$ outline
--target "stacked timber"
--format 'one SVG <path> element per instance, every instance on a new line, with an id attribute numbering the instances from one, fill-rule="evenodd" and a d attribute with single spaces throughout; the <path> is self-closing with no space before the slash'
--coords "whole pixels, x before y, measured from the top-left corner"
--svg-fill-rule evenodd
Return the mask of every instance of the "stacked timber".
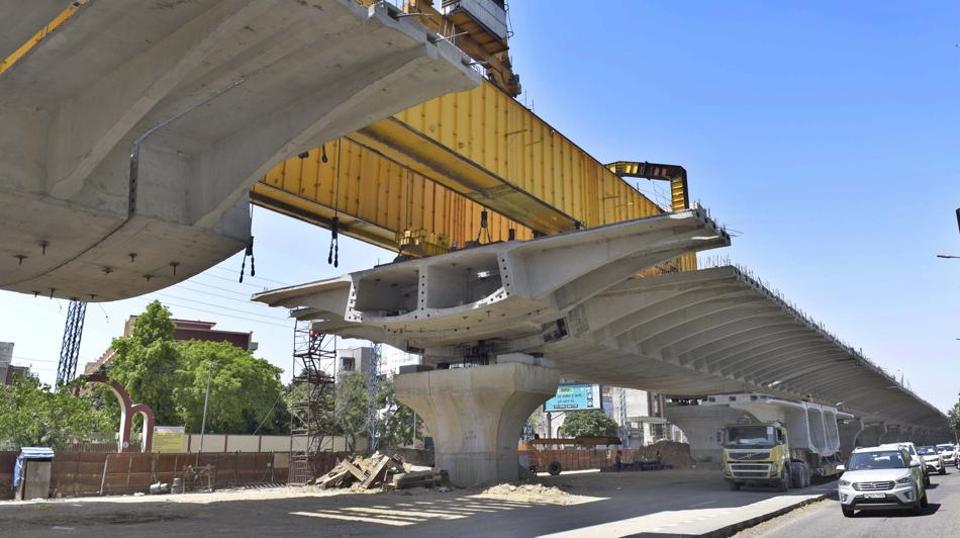
<path id="1" fill-rule="evenodd" d="M 386 484 L 391 482 L 394 476 L 404 472 L 403 462 L 398 458 L 383 455 L 378 452 L 368 457 L 356 456 L 342 460 L 331 471 L 311 481 L 322 489 L 353 487 L 357 489 L 370 489 L 378 487 L 382 488 Z"/>
<path id="2" fill-rule="evenodd" d="M 356 456 L 342 460 L 329 472 L 311 481 L 322 489 L 335 488 L 351 488 L 361 490 L 380 488 L 388 490 L 424 487 L 432 488 L 446 484 L 449 480 L 446 471 L 414 470 L 412 466 L 406 464 L 397 456 L 382 455 L 378 452 L 368 457 Z"/>

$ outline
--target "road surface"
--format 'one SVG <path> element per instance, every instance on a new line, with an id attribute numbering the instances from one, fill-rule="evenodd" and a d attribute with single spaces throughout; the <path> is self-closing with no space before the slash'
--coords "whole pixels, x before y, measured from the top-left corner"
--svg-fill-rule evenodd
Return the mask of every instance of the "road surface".
<path id="1" fill-rule="evenodd" d="M 658 536 L 695 535 L 713 531 L 815 500 L 834 487 L 829 485 L 782 493 L 769 489 L 730 491 L 718 471 L 658 471 L 644 472 L 566 474 L 538 480 L 548 486 L 560 486 L 559 498 L 543 495 L 532 498 L 487 498 L 469 490 L 438 491 L 410 490 L 378 494 L 332 494 L 301 488 L 277 488 L 265 491 L 240 491 L 197 494 L 59 500 L 32 504 L 0 503 L 0 535 L 22 538 L 92 536 L 98 538 L 192 536 L 302 536 L 467 537 L 566 537 L 627 536 L 648 533 Z"/>
<path id="2" fill-rule="evenodd" d="M 921 516 L 912 516 L 905 512 L 892 511 L 874 512 L 858 512 L 854 518 L 845 518 L 842 514 L 835 495 L 829 499 L 815 503 L 737 534 L 737 538 L 776 537 L 807 538 L 828 536 L 845 537 L 869 537 L 873 538 L 910 536 L 935 537 L 960 536 L 960 472 L 951 467 L 947 476 L 932 475 L 932 486 L 928 491 L 929 506 Z"/>

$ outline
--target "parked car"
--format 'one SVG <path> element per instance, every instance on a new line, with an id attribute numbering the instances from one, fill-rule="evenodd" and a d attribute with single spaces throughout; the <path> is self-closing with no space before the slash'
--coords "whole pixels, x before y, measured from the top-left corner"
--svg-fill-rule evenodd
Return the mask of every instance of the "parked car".
<path id="1" fill-rule="evenodd" d="M 930 473 L 935 472 L 941 475 L 946 474 L 945 463 L 943 457 L 937 450 L 935 446 L 922 446 L 917 448 L 917 451 L 929 474 Z"/>
<path id="2" fill-rule="evenodd" d="M 943 459 L 945 464 L 958 464 L 957 457 L 957 447 L 953 444 L 946 443 L 936 445 L 937 450 L 941 455 Z"/>
<path id="3" fill-rule="evenodd" d="M 898 442 L 896 443 L 881 444 L 878 448 L 903 448 L 907 450 L 912 462 L 916 462 L 923 474 L 923 478 L 924 486 L 930 486 L 929 472 L 927 468 L 923 463 L 919 455 L 916 450 L 915 444 L 912 442 Z"/>
<path id="4" fill-rule="evenodd" d="M 840 478 L 838 484 L 838 495 L 844 517 L 853 517 L 857 510 L 886 509 L 902 508 L 911 510 L 914 515 L 919 515 L 927 504 L 927 497 L 922 463 L 911 456 L 905 447 L 887 446 L 855 449 L 851 455 L 847 466 L 841 466 L 844 473 Z"/>

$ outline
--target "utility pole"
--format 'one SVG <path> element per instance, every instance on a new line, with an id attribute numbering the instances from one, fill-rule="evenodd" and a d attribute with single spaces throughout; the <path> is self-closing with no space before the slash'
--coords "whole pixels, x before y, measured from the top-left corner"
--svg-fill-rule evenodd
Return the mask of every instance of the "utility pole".
<path id="1" fill-rule="evenodd" d="M 200 436 L 199 448 L 196 459 L 196 465 L 199 466 L 199 459 L 203 449 L 205 430 L 205 425 L 207 414 L 210 392 L 212 373 L 211 365 L 207 363 L 208 372 L 206 385 L 206 389 L 204 403 Z"/>

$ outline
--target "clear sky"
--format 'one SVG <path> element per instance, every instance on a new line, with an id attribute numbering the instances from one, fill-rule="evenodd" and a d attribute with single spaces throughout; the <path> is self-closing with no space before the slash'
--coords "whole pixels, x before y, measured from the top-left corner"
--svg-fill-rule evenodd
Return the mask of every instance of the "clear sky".
<path id="1" fill-rule="evenodd" d="M 514 1 L 511 5 L 513 61 L 526 93 L 522 98 L 536 113 L 603 162 L 624 159 L 682 164 L 688 171 L 692 196 L 738 234 L 731 248 L 719 252 L 747 266 L 839 336 L 895 375 L 902 374 L 915 391 L 942 409 L 951 407 L 960 391 L 960 260 L 938 260 L 936 253 L 960 254 L 960 237 L 953 211 L 960 205 L 960 135 L 960 4 L 953 2 L 796 2 L 792 8 L 781 2 Z M 289 369 L 292 328 L 283 311 L 246 303 L 247 294 L 265 287 L 329 277 L 391 259 L 393 254 L 349 239 L 342 240 L 339 270 L 326 265 L 329 232 L 258 209 L 254 218 L 258 277 L 238 285 L 239 256 L 188 282 L 147 297 L 88 307 L 81 362 L 95 359 L 122 330 L 122 321 L 156 297 L 169 304 L 176 317 L 217 321 L 220 328 L 253 331 L 263 357 Z M 32 364 L 44 381 L 53 381 L 67 302 L 0 292 L 0 341 L 15 341 L 15 364 Z"/>

